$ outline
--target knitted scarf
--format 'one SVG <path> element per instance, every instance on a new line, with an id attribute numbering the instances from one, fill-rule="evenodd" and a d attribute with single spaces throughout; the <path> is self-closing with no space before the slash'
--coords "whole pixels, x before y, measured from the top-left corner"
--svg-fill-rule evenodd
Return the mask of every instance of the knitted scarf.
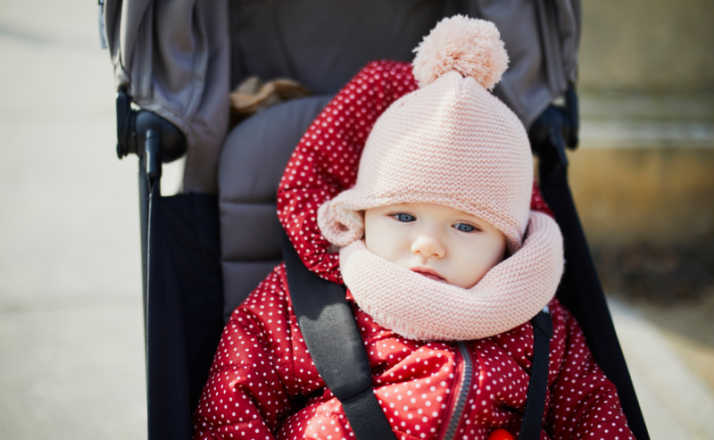
<path id="1" fill-rule="evenodd" d="M 538 313 L 553 298 L 563 271 L 563 252 L 562 237 L 554 220 L 547 215 L 532 210 L 525 239 L 521 248 L 488 271 L 476 285 L 467 289 L 430 279 L 375 255 L 366 248 L 363 240 L 358 240 L 340 250 L 340 267 L 344 281 L 358 305 L 379 324 L 407 338 L 425 340 L 470 340 L 484 338 L 505 332 L 526 322 Z"/>

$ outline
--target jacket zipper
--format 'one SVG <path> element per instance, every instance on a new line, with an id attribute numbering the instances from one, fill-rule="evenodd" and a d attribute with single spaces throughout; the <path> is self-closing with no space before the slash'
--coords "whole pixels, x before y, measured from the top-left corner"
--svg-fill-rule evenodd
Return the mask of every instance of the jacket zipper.
<path id="1" fill-rule="evenodd" d="M 459 393 L 452 407 L 451 413 L 443 439 L 444 440 L 452 440 L 454 436 L 464 409 L 471 384 L 473 369 L 472 361 L 467 347 L 464 342 L 458 342 L 460 357 L 463 361 L 463 368 L 461 368 L 461 377 L 459 381 L 460 385 L 454 391 Z"/>

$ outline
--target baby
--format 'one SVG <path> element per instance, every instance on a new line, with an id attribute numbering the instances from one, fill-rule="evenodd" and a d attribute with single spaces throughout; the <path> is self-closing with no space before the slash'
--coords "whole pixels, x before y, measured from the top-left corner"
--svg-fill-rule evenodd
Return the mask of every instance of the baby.
<path id="1" fill-rule="evenodd" d="M 562 240 L 558 226 L 547 214 L 532 209 L 533 165 L 526 131 L 515 115 L 488 91 L 497 83 L 509 62 L 496 27 L 488 22 L 457 16 L 441 21 L 419 46 L 413 65 L 388 61 L 370 63 L 332 100 L 306 132 L 288 164 L 278 191 L 278 214 L 281 222 L 306 267 L 327 280 L 343 283 L 368 356 L 375 395 L 395 436 L 401 439 L 514 439 L 522 423 L 533 360 L 534 331 L 530 319 L 547 305 L 552 323 L 542 438 L 632 438 L 615 389 L 592 359 L 578 324 L 554 297 L 563 269 Z M 284 265 L 280 265 L 256 288 L 226 324 L 195 418 L 195 439 L 235 438 L 252 439 L 346 439 L 355 437 L 340 404 L 319 375 L 306 348 L 292 308 Z"/>

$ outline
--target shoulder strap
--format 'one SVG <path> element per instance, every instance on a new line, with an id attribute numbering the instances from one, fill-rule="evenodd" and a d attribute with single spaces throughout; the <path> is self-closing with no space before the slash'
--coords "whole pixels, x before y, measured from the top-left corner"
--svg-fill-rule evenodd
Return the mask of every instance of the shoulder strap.
<path id="1" fill-rule="evenodd" d="M 365 349 L 350 307 L 346 301 L 344 287 L 322 279 L 307 269 L 299 258 L 286 235 L 283 233 L 283 251 L 287 272 L 288 285 L 294 311 L 305 342 L 316 368 L 328 387 L 341 403 L 345 413 L 357 439 L 394 440 L 394 435 L 384 413 L 380 407 L 372 388 L 371 373 Z"/>
<path id="2" fill-rule="evenodd" d="M 550 314 L 547 308 L 540 312 L 531 320 L 534 334 L 534 355 L 529 383 L 525 411 L 518 439 L 540 439 L 546 394 L 549 358 L 549 343 L 553 332 Z"/>
<path id="3" fill-rule="evenodd" d="M 342 286 L 322 279 L 307 269 L 296 253 L 287 236 L 283 235 L 283 253 L 287 271 L 288 285 L 294 311 L 309 352 L 318 371 L 328 387 L 341 403 L 357 439 L 394 440 L 395 436 L 373 392 L 369 365 L 364 346 Z M 532 319 L 534 335 L 534 356 L 529 383 L 526 406 L 519 439 L 538 439 L 541 431 L 546 393 L 549 357 L 549 342 L 552 335 L 552 323 L 547 307 Z"/>

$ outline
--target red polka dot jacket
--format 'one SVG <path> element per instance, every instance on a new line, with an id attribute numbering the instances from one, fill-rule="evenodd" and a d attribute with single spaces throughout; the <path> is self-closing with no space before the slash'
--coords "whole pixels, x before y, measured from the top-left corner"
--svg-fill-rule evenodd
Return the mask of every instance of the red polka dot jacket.
<path id="1" fill-rule="evenodd" d="M 354 437 L 340 404 L 321 379 L 307 351 L 291 305 L 284 265 L 278 266 L 233 313 L 222 334 L 194 419 L 194 439 L 350 439 Z M 479 340 L 452 343 L 408 340 L 377 324 L 355 305 L 347 292 L 369 358 L 376 397 L 398 439 L 414 439 L 485 439 L 501 427 L 516 436 L 521 427 L 533 354 L 533 329 L 529 322 L 502 334 Z M 361 150 L 374 121 L 393 100 L 416 88 L 409 63 L 382 61 L 370 63 L 339 92 L 307 130 L 289 162 L 278 191 L 278 213 L 281 221 L 306 266 L 323 278 L 342 284 L 338 258 L 320 233 L 316 221 L 317 206 L 354 184 Z M 632 439 L 614 387 L 592 358 L 577 322 L 556 299 L 549 304 L 555 332 L 551 338 L 547 395 L 541 439 L 568 439 L 575 438 Z M 534 190 L 533 209 L 548 210 Z"/>

